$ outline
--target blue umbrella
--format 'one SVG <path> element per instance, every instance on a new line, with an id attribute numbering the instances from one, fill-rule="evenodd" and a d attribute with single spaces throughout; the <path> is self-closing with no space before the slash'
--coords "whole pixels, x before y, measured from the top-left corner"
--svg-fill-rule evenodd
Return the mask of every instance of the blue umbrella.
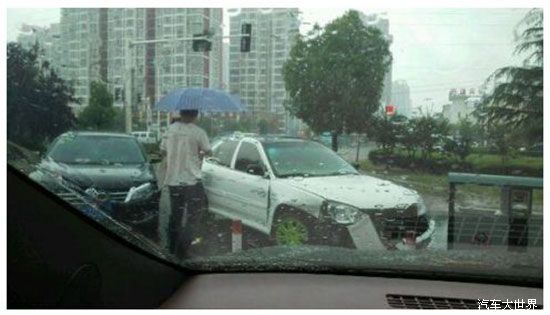
<path id="1" fill-rule="evenodd" d="M 235 96 L 233 96 L 222 90 L 206 88 L 189 87 L 191 88 L 182 88 L 176 89 L 169 93 L 159 100 L 155 106 L 157 110 L 163 111 L 196 110 L 207 112 L 242 112 L 246 111 L 244 104 Z"/>

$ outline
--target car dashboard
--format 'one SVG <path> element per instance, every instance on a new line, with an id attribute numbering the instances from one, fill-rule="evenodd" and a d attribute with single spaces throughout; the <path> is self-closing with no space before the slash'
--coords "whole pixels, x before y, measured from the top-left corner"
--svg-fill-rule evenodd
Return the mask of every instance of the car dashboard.
<path id="1" fill-rule="evenodd" d="M 529 300 L 536 300 L 536 309 L 542 308 L 542 289 L 525 287 L 459 282 L 345 275 L 293 273 L 220 273 L 218 274 L 203 274 L 194 276 L 185 282 L 167 301 L 162 304 L 161 308 L 209 309 L 325 309 L 476 309 L 493 306 L 491 301 L 495 300 L 500 308 L 505 308 L 504 302 L 522 300 L 526 309 Z"/>

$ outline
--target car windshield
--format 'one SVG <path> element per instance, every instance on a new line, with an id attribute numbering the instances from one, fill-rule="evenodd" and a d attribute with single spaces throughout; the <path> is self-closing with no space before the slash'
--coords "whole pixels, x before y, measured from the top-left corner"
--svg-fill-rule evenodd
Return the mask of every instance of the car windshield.
<path id="1" fill-rule="evenodd" d="M 59 163 L 74 164 L 140 164 L 145 162 L 144 156 L 138 144 L 133 138 L 125 137 L 69 135 L 63 136 L 56 141 L 47 156 Z"/>
<path id="2" fill-rule="evenodd" d="M 307 177 L 312 176 L 324 176 L 354 174 L 358 174 L 356 170 L 346 161 L 329 149 L 319 144 L 315 143 L 299 141 L 294 141 L 290 142 L 276 142 L 263 144 L 265 151 L 275 174 L 279 177 L 303 176 Z"/>
<path id="3" fill-rule="evenodd" d="M 362 274 L 370 271 L 444 278 L 448 275 L 484 281 L 543 283 L 543 49 L 544 45 L 543 8 L 531 7 L 462 8 L 458 7 L 373 7 L 368 0 L 332 8 L 286 7 L 269 8 L 249 7 L 244 1 L 232 8 L 184 7 L 187 2 L 175 1 L 171 7 L 88 7 L 7 9 L 6 96 L 7 159 L 10 171 L 19 172 L 58 196 L 56 203 L 103 226 L 163 260 L 198 271 L 294 271 Z"/>

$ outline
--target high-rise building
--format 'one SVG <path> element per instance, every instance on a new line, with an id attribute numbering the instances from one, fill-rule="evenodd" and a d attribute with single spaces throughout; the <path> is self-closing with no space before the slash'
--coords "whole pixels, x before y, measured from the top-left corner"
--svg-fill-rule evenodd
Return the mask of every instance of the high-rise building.
<path id="1" fill-rule="evenodd" d="M 37 43 L 41 50 L 38 57 L 39 61 L 47 61 L 51 69 L 58 70 L 61 59 L 61 49 L 59 43 L 59 23 L 54 23 L 47 27 L 23 24 L 20 30 L 21 31 L 17 38 L 17 42 L 20 43 L 23 48 L 29 49 Z"/>
<path id="2" fill-rule="evenodd" d="M 222 25 L 223 13 L 222 9 L 195 8 L 184 9 L 178 8 L 109 8 L 107 9 L 62 9 L 61 25 L 64 50 L 68 58 L 65 77 L 73 82 L 83 105 L 87 105 L 89 94 L 89 85 L 92 80 L 100 80 L 106 83 L 115 97 L 115 106 L 122 106 L 125 99 L 126 78 L 131 77 L 133 113 L 141 118 L 147 116 L 149 124 L 154 113 L 150 107 L 163 96 L 175 88 L 192 86 L 222 88 Z M 192 46 L 193 34 L 213 33 L 211 51 L 205 52 L 194 52 Z"/>
<path id="3" fill-rule="evenodd" d="M 108 41 L 109 78 L 116 87 L 123 88 L 126 68 L 125 59 L 129 57 L 132 63 L 131 67 L 134 71 L 134 86 L 139 99 L 147 98 L 154 102 L 171 90 L 178 87 L 195 86 L 221 88 L 222 60 L 221 35 L 222 9 L 174 9 L 170 8 L 152 9 L 141 9 L 109 9 L 108 20 Z M 206 30 L 212 31 L 218 36 L 214 38 L 211 52 L 193 52 L 191 40 L 181 40 L 192 38 L 194 34 L 201 34 Z M 169 40 L 165 42 L 136 44 L 127 52 L 126 42 L 134 42 L 163 39 Z"/>
<path id="4" fill-rule="evenodd" d="M 174 41 L 157 44 L 156 58 L 158 65 L 157 69 L 159 81 L 157 85 L 157 93 L 159 98 L 174 88 L 188 86 L 221 88 L 222 74 L 222 9 L 202 9 L 198 8 L 186 9 L 156 9 L 156 39 L 174 39 Z M 192 47 L 192 42 L 175 40 L 179 38 L 191 37 L 195 34 L 200 34 L 205 31 L 211 31 L 218 36 L 212 41 L 212 50 L 208 52 L 193 52 Z"/>
<path id="5" fill-rule="evenodd" d="M 386 40 L 391 44 L 393 40 L 393 36 L 389 33 L 389 19 L 383 14 L 371 14 L 367 15 L 363 13 L 360 13 L 360 17 L 363 22 L 366 26 L 370 26 L 379 29 Z M 391 64 L 384 79 L 384 86 L 380 102 L 382 106 L 387 105 L 391 103 L 392 91 L 392 66 Z"/>
<path id="6" fill-rule="evenodd" d="M 464 88 L 458 89 L 454 88 L 449 91 L 449 100 L 452 104 L 445 105 L 443 109 L 443 116 L 448 119 L 451 124 L 455 124 L 459 123 L 463 119 L 467 119 L 471 121 L 476 120 L 472 114 L 481 102 L 481 90 L 474 88 L 470 88 L 468 91 Z"/>
<path id="7" fill-rule="evenodd" d="M 411 117 L 412 113 L 412 102 L 410 96 L 410 90 L 408 85 L 406 81 L 402 80 L 398 80 L 393 82 L 392 87 L 392 94 L 391 103 L 396 106 L 396 110 L 398 115 L 403 115 L 407 117 Z"/>
<path id="8" fill-rule="evenodd" d="M 100 50 L 104 49 L 104 25 L 101 25 L 101 33 L 100 30 L 100 21 L 104 21 L 106 14 L 106 9 L 98 9 L 86 8 L 82 9 L 69 8 L 61 10 L 61 16 L 59 29 L 61 53 L 60 76 L 69 82 L 73 86 L 75 93 L 75 97 L 80 100 L 80 104 L 71 104 L 77 112 L 89 103 L 90 85 L 92 81 L 101 79 L 106 82 L 106 76 L 105 71 L 107 63 L 105 55 L 100 53 Z"/>
<path id="9" fill-rule="evenodd" d="M 262 118 L 269 117 L 275 117 L 279 122 L 281 129 L 286 129 L 285 123 L 289 120 L 283 105 L 286 97 L 286 92 L 282 75 L 282 65 L 287 58 L 294 42 L 295 37 L 299 32 L 299 10 L 295 8 L 282 8 L 270 9 L 247 8 L 243 9 L 230 9 L 230 35 L 235 37 L 231 37 L 230 43 L 229 68 L 229 89 L 231 93 L 237 94 L 247 106 L 249 114 L 257 121 Z M 240 37 L 242 25 L 246 23 L 252 24 L 251 47 L 250 52 L 240 52 Z"/>
<path id="10" fill-rule="evenodd" d="M 224 42 L 223 45 L 222 62 L 223 66 L 222 67 L 223 71 L 222 78 L 222 88 L 227 91 L 229 91 L 229 47 L 230 47 L 228 42 Z"/>

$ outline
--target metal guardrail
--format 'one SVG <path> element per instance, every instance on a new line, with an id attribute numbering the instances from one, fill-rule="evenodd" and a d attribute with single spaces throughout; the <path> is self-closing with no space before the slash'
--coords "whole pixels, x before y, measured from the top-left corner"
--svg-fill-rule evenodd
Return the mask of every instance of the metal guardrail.
<path id="1" fill-rule="evenodd" d="M 502 234 L 507 235 L 496 242 L 502 245 L 506 244 L 509 250 L 515 250 L 531 246 L 542 246 L 542 215 L 539 220 L 532 216 L 532 203 L 533 189 L 543 189 L 543 178 L 508 176 L 484 174 L 454 173 L 448 173 L 449 193 L 448 249 L 452 249 L 457 243 L 469 242 L 473 244 L 480 242 L 485 244 L 494 243 L 495 236 Z M 491 220 L 480 213 L 465 215 L 457 219 L 455 211 L 455 199 L 457 186 L 466 184 L 501 187 L 501 194 L 500 219 L 493 215 Z M 481 221 L 490 221 L 490 226 L 485 226 L 487 222 Z M 462 236 L 466 234 L 466 239 Z M 475 227 L 471 228 L 472 223 Z"/>
<path id="2" fill-rule="evenodd" d="M 449 184 L 472 184 L 492 186 L 501 186 L 518 187 L 543 188 L 543 179 L 541 178 L 497 175 L 481 174 L 459 173 L 452 173 L 452 172 L 448 174 L 448 178 Z"/>

